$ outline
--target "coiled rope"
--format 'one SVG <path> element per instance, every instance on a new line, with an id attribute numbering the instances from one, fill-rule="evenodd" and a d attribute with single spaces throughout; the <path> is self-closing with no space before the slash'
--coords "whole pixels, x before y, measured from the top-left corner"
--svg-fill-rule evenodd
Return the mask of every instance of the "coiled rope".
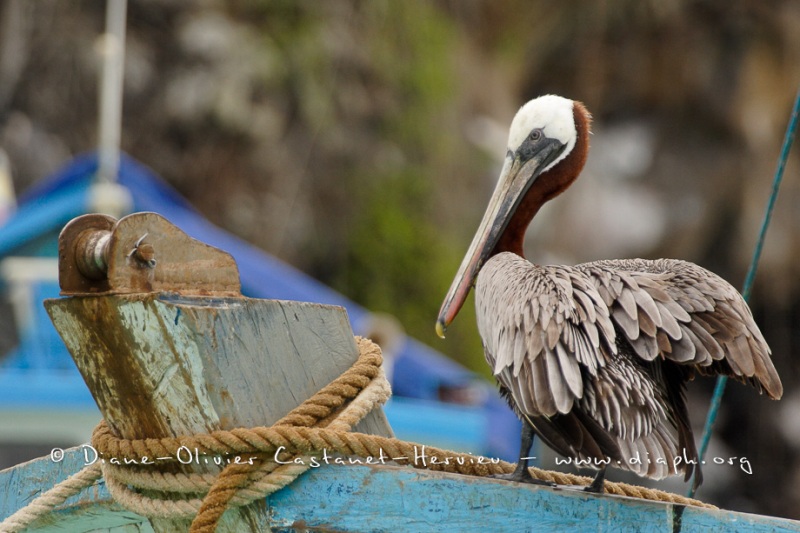
<path id="1" fill-rule="evenodd" d="M 311 466 L 311 457 L 321 458 L 324 453 L 367 458 L 387 457 L 397 463 L 425 469 L 477 476 L 512 472 L 516 466 L 506 462 L 487 459 L 480 462 L 476 456 L 425 446 L 426 461 L 415 461 L 422 445 L 391 438 L 351 432 L 352 428 L 374 408 L 384 403 L 390 397 L 390 388 L 383 371 L 380 348 L 369 340 L 356 337 L 360 356 L 355 364 L 343 374 L 270 427 L 242 428 L 181 437 L 130 440 L 118 438 L 103 420 L 92 435 L 92 446 L 104 457 L 124 458 L 138 462 L 146 458 L 177 457 L 181 449 L 196 449 L 202 455 L 242 459 L 241 465 L 233 461 L 218 474 L 185 473 L 161 470 L 154 465 L 138 466 L 115 465 L 108 462 L 89 466 L 49 490 L 0 524 L 0 532 L 10 533 L 22 530 L 38 518 L 103 477 L 109 491 L 117 503 L 131 511 L 149 518 L 194 518 L 190 529 L 192 533 L 214 532 L 223 513 L 230 507 L 243 506 L 285 487 Z M 672 503 L 710 508 L 714 506 L 676 494 L 627 484 L 605 481 L 605 493 Z M 534 468 L 529 470 L 534 478 L 562 485 L 588 485 L 592 478 Z M 302 457 L 301 461 L 294 462 L 293 457 Z"/>

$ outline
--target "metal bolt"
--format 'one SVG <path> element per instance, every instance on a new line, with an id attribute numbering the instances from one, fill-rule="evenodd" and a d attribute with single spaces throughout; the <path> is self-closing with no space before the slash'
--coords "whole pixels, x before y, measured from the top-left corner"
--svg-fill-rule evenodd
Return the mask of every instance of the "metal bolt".
<path id="1" fill-rule="evenodd" d="M 142 242 L 149 235 L 145 232 L 136 242 L 128 257 L 133 257 L 138 262 L 150 268 L 154 268 L 156 265 L 155 252 L 154 248 L 151 244 Z"/>

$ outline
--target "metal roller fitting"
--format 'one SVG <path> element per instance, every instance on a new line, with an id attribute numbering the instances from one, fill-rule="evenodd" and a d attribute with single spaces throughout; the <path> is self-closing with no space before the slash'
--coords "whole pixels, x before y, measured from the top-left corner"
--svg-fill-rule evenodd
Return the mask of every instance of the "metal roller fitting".
<path id="1" fill-rule="evenodd" d="M 97 280 L 104 279 L 108 271 L 108 247 L 111 235 L 111 231 L 98 230 L 90 229 L 82 232 L 76 241 L 75 246 L 75 255 L 77 268 L 86 278 Z"/>

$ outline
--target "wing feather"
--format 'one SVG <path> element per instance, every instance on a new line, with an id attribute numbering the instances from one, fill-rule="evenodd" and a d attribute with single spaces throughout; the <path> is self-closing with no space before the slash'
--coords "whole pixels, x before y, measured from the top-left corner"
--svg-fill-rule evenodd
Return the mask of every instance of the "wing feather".
<path id="1" fill-rule="evenodd" d="M 517 369 L 521 368 L 523 362 L 527 356 L 527 346 L 524 337 L 518 329 L 511 340 L 514 344 L 513 361 L 513 368 Z"/>
<path id="2" fill-rule="evenodd" d="M 635 339 L 629 341 L 641 358 L 647 360 L 653 360 L 659 355 L 657 339 L 646 335 L 640 335 Z"/>
<path id="3" fill-rule="evenodd" d="M 639 308 L 638 318 L 638 325 L 640 332 L 649 337 L 655 337 L 657 332 L 658 327 L 652 315 L 646 312 L 641 308 Z M 657 309 L 654 313 L 660 318 Z"/>
<path id="4" fill-rule="evenodd" d="M 681 327 L 676 317 L 672 311 L 675 308 L 679 309 L 682 313 L 686 314 L 686 319 L 681 321 L 685 323 L 691 323 L 691 319 L 679 305 L 675 304 L 672 309 L 663 302 L 656 300 L 659 314 L 662 320 L 661 329 L 671 337 L 678 340 L 682 335 Z"/>
<path id="5" fill-rule="evenodd" d="M 568 388 L 556 354 L 554 350 L 546 350 L 545 355 L 547 369 L 548 389 L 551 394 L 555 404 L 555 410 L 562 413 L 569 412 L 572 407 L 573 394 Z M 556 345 L 561 347 L 561 344 Z"/>
<path id="6" fill-rule="evenodd" d="M 658 357 L 681 364 L 693 366 L 705 374 L 721 373 L 753 384 L 776 400 L 782 395 L 783 388 L 770 357 L 771 353 L 746 303 L 738 292 L 722 278 L 692 263 L 663 259 L 654 261 L 635 259 L 600 261 L 576 266 L 591 279 L 609 307 L 611 317 L 619 332 L 632 346 L 639 357 L 650 362 Z M 635 302 L 635 313 L 631 308 L 631 299 Z"/>
<path id="7" fill-rule="evenodd" d="M 545 344 L 544 339 L 544 335 L 541 331 L 537 331 L 534 327 L 528 335 L 528 350 L 529 348 L 528 356 L 533 357 L 542 352 Z"/>
<path id="8" fill-rule="evenodd" d="M 534 394 L 537 411 L 546 416 L 554 416 L 557 412 L 556 404 L 552 390 L 550 390 L 548 378 L 547 359 L 546 355 L 541 354 L 527 367 L 530 372 L 531 382 L 528 390 L 532 390 Z M 545 354 L 550 350 L 545 349 Z"/>
<path id="9" fill-rule="evenodd" d="M 724 352 L 718 341 L 713 336 L 708 329 L 704 328 L 699 321 L 694 321 L 689 323 L 689 328 L 691 331 L 698 339 L 708 354 L 709 358 L 710 359 L 698 360 L 698 364 L 702 366 L 710 365 L 715 360 L 721 360 L 724 356 Z"/>
<path id="10" fill-rule="evenodd" d="M 617 325 L 622 328 L 627 338 L 633 340 L 638 338 L 640 333 L 640 328 L 635 315 L 633 316 L 628 315 L 627 311 L 616 309 L 612 310 L 612 316 Z"/>
<path id="11" fill-rule="evenodd" d="M 601 261 L 573 267 L 540 267 L 508 252 L 490 257 L 479 274 L 475 290 L 479 329 L 489 364 L 518 411 L 549 437 L 544 440 L 584 455 L 602 452 L 628 460 L 640 455 L 644 464 L 621 465 L 635 472 L 657 478 L 670 474 L 670 465 L 648 463 L 646 457 L 675 457 L 686 443 L 686 425 L 673 404 L 676 391 L 668 388 L 660 373 L 668 371 L 684 379 L 697 371 L 702 374 L 726 374 L 751 383 L 774 398 L 780 397 L 783 388 L 770 358 L 770 351 L 743 298 L 724 280 L 690 263 L 666 260 Z"/>
<path id="12" fill-rule="evenodd" d="M 556 353 L 558 357 L 559 366 L 562 375 L 566 383 L 574 398 L 579 398 L 583 396 L 583 383 L 578 362 L 576 358 L 571 356 L 562 343 L 556 344 Z M 585 347 L 580 347 L 579 349 L 585 349 Z"/>
<path id="13" fill-rule="evenodd" d="M 635 321 L 637 317 L 637 306 L 633 291 L 627 288 L 622 288 L 618 295 L 616 300 L 620 307 L 627 315 L 630 319 Z"/>
<path id="14" fill-rule="evenodd" d="M 512 254 L 505 253 L 494 256 L 487 261 L 478 277 L 475 290 L 479 331 L 494 374 L 523 413 L 532 417 L 568 413 L 584 394 L 585 380 L 597 375 L 598 370 L 605 365 L 608 354 L 616 351 L 616 332 L 607 307 L 591 280 L 584 274 L 568 267 L 538 267 Z"/>
<path id="15" fill-rule="evenodd" d="M 637 290 L 633 291 L 638 310 L 638 317 L 646 316 L 648 318 L 653 322 L 655 326 L 660 327 L 662 326 L 661 316 L 657 307 L 651 296 L 646 290 Z"/>

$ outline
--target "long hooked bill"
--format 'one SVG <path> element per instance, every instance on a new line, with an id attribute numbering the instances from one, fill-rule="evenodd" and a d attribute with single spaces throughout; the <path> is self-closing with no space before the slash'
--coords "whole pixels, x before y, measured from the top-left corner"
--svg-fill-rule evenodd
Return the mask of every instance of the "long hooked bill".
<path id="1" fill-rule="evenodd" d="M 445 338 L 445 331 L 460 310 L 473 286 L 479 270 L 492 252 L 517 207 L 532 183 L 546 165 L 552 154 L 551 150 L 543 150 L 523 163 L 519 156 L 509 151 L 496 186 L 484 216 L 447 294 L 441 307 L 436 324 L 436 332 L 441 338 Z"/>

